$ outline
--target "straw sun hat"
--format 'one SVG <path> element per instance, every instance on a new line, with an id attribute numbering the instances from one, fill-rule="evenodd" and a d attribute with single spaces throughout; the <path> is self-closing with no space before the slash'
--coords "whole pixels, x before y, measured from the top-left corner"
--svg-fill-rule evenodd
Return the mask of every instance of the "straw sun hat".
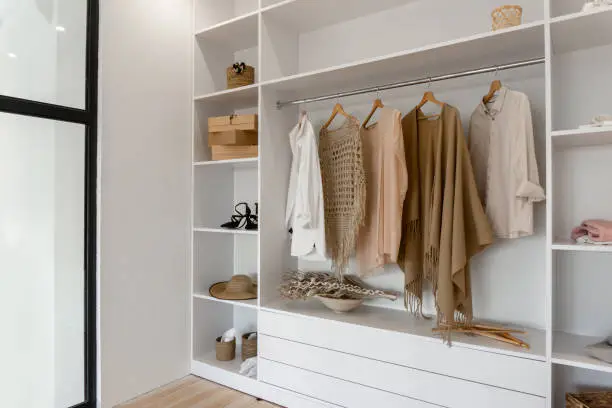
<path id="1" fill-rule="evenodd" d="M 229 282 L 221 282 L 213 284 L 209 290 L 212 297 L 227 300 L 242 300 L 257 299 L 257 286 L 248 275 L 234 275 Z"/>

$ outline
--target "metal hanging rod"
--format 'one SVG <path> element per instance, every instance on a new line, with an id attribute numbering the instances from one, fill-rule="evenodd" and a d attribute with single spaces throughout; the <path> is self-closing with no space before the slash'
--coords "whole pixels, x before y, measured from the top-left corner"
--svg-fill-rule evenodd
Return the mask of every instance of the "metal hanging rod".
<path id="1" fill-rule="evenodd" d="M 492 66 L 471 70 L 431 77 L 427 77 L 414 80 L 398 82 L 372 87 L 358 89 L 356 90 L 325 95 L 316 97 L 294 100 L 277 102 L 277 108 L 281 109 L 286 106 L 303 104 L 363 94 L 378 92 L 393 89 L 418 85 L 481 74 L 500 71 L 541 64 L 545 62 L 545 58 L 541 57 L 507 64 Z"/>

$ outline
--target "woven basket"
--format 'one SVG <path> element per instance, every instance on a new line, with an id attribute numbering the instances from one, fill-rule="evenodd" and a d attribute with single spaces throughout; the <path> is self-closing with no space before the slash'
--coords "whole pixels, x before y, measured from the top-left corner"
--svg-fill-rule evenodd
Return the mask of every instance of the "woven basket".
<path id="1" fill-rule="evenodd" d="M 251 333 L 245 333 L 242 337 L 242 359 L 243 361 L 249 358 L 257 356 L 257 337 L 249 340 L 248 337 L 255 332 Z"/>
<path id="2" fill-rule="evenodd" d="M 221 342 L 221 337 L 216 338 L 216 359 L 220 361 L 230 361 L 235 359 L 236 346 L 236 342 L 235 338 L 229 342 Z"/>
<path id="3" fill-rule="evenodd" d="M 612 392 L 591 392 L 589 393 L 573 393 L 575 394 L 567 393 L 566 396 L 566 408 L 605 408 L 612 407 Z"/>
<path id="4" fill-rule="evenodd" d="M 494 31 L 506 28 L 517 26 L 521 24 L 523 10 L 521 6 L 515 5 L 506 5 L 495 9 L 491 14 L 492 18 L 492 30 Z"/>
<path id="5" fill-rule="evenodd" d="M 232 89 L 253 84 L 255 77 L 255 70 L 253 66 L 246 65 L 245 69 L 239 74 L 234 71 L 233 67 L 228 67 L 226 71 L 227 77 L 227 88 Z"/>

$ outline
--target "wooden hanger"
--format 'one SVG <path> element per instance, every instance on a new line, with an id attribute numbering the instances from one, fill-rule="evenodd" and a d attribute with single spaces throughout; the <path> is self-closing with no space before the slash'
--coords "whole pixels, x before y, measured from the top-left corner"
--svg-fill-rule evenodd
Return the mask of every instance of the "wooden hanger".
<path id="1" fill-rule="evenodd" d="M 371 111 L 362 124 L 362 127 L 365 128 L 372 117 L 376 110 L 380 108 L 380 109 L 384 108 L 384 105 L 379 95 L 378 96 L 374 102 Z"/>
<path id="2" fill-rule="evenodd" d="M 330 117 L 327 122 L 323 125 L 323 129 L 327 129 L 331 124 L 337 115 L 340 114 L 345 117 L 348 118 L 351 116 L 345 112 L 342 105 L 340 103 L 336 103 L 333 109 Z"/>
<path id="3" fill-rule="evenodd" d="M 436 99 L 432 91 L 426 91 L 421 101 L 417 107 L 417 110 L 420 110 L 426 103 L 430 102 L 435 104 L 441 107 L 445 107 L 445 103 L 440 101 Z M 439 114 L 434 114 L 436 115 L 424 116 L 420 117 L 419 120 L 431 119 L 432 118 L 440 116 Z"/>
<path id="4" fill-rule="evenodd" d="M 502 84 L 500 80 L 494 80 L 491 84 L 490 86 L 489 93 L 483 97 L 483 102 L 485 105 L 489 103 L 498 91 L 502 89 Z"/>

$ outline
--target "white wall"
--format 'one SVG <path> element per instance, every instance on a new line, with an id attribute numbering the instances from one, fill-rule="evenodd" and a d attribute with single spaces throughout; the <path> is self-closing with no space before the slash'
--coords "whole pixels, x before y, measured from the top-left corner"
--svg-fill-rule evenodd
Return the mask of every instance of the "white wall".
<path id="1" fill-rule="evenodd" d="M 188 282 L 190 226 L 191 98 L 192 90 L 191 57 L 192 5 L 191 0 L 106 0 L 101 2 L 100 65 L 100 104 L 99 108 L 101 160 L 100 185 L 101 194 L 100 217 L 99 289 L 100 315 L 100 395 L 102 407 L 110 407 L 189 373 L 189 286 Z"/>

